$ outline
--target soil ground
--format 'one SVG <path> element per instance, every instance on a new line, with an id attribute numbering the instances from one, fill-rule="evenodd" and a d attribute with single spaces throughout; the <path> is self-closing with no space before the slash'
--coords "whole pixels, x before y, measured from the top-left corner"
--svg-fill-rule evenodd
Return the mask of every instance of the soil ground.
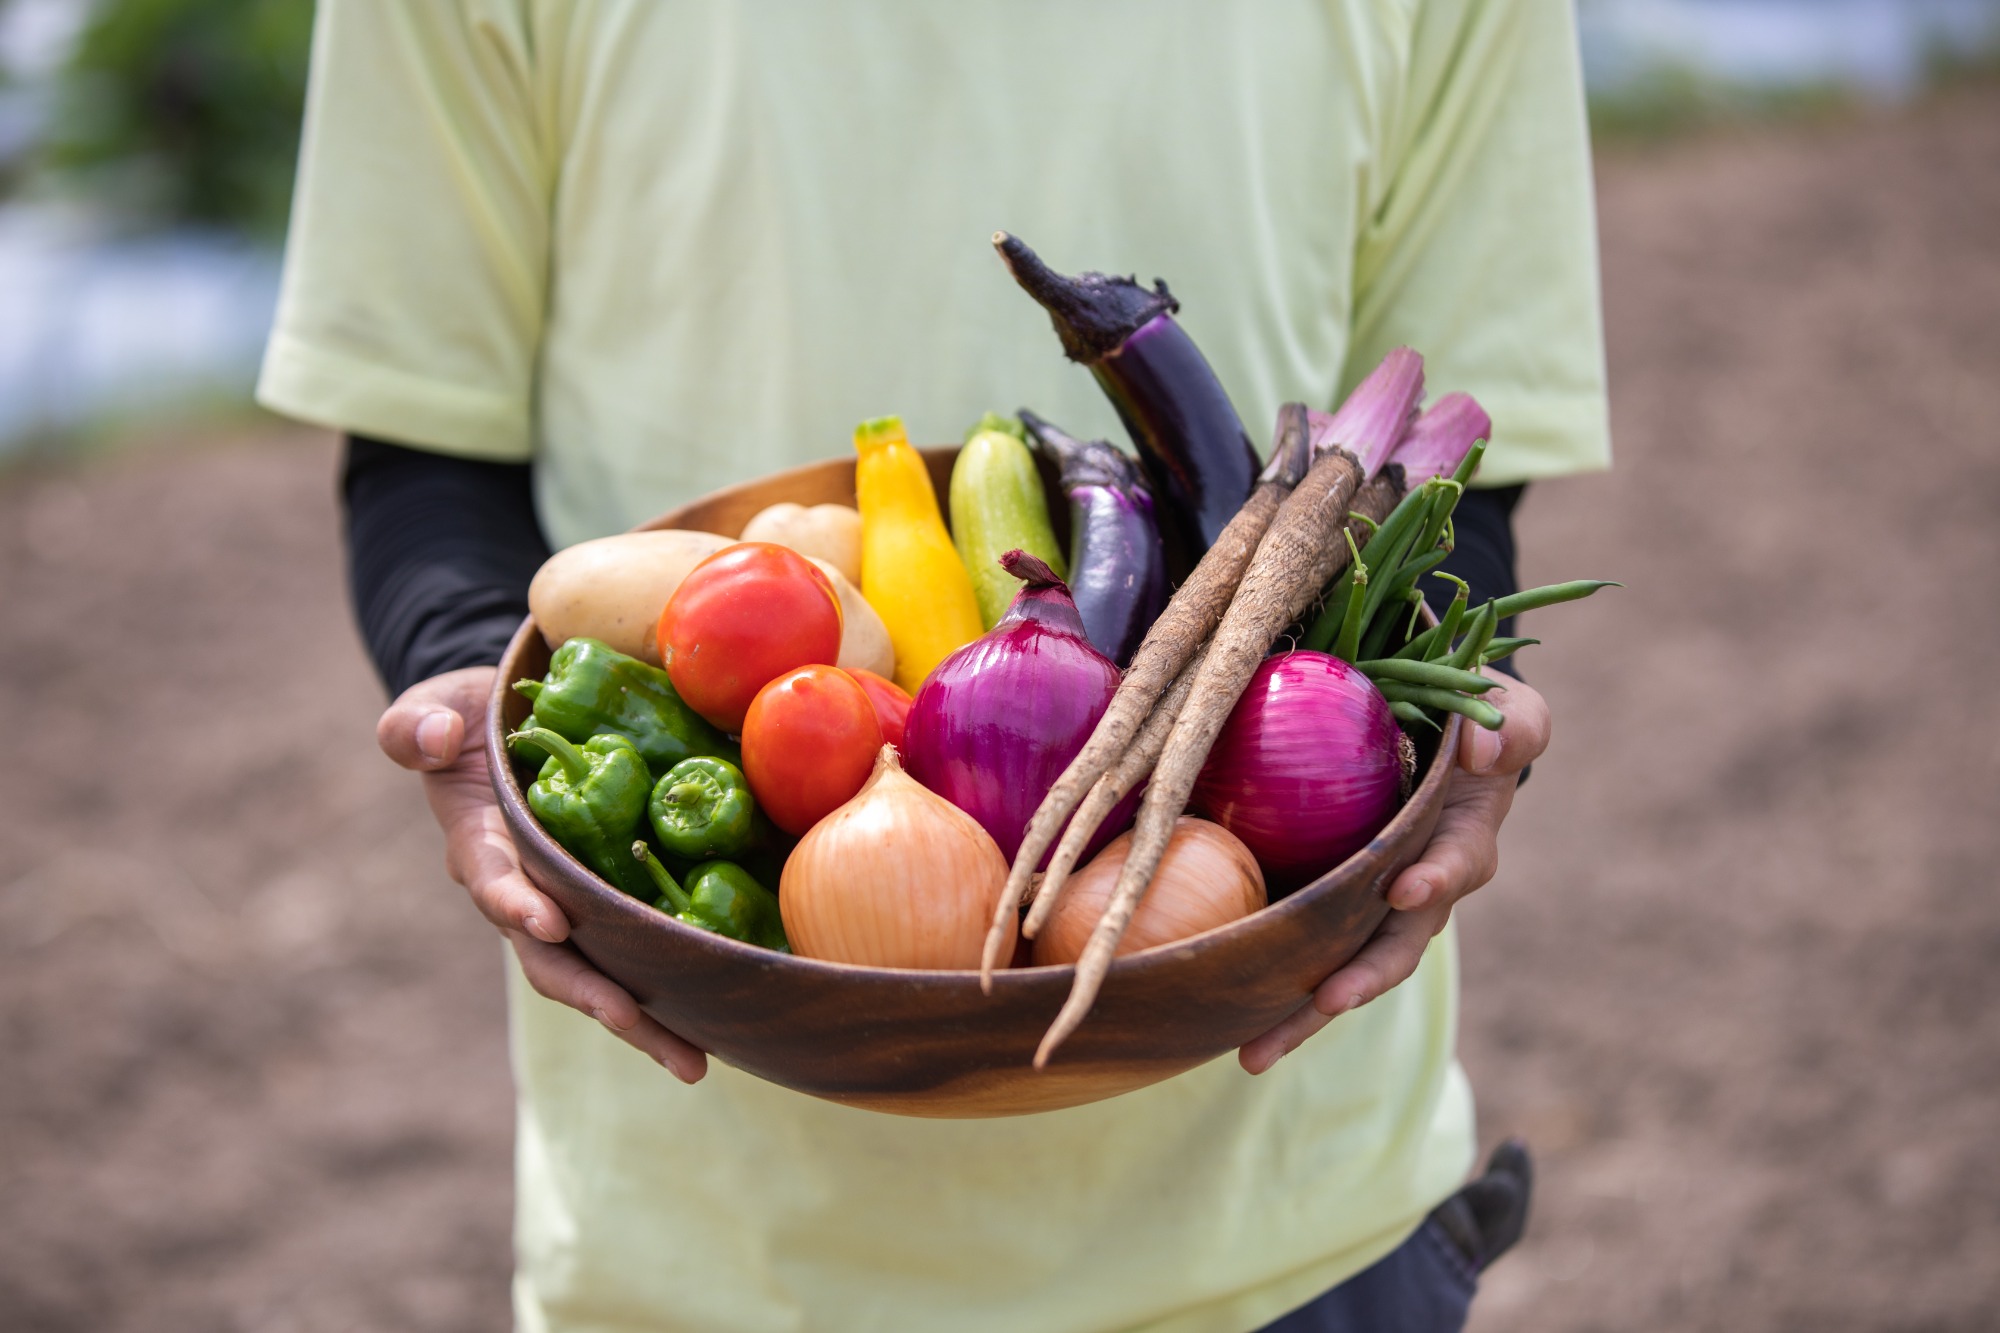
<path id="1" fill-rule="evenodd" d="M 1483 1136 L 1525 1135 L 1541 1164 L 1539 1201 L 1528 1241 L 1488 1275 L 1476 1330 L 1986 1330 L 2000 1321 L 2000 750 L 1981 676 L 2000 655 L 1991 580 L 2000 543 L 2000 91 L 1984 88 L 1880 118 L 1703 139 L 1600 164 L 1617 471 L 1535 489 L 1520 518 L 1528 577 L 1611 576 L 1631 586 L 1535 621 L 1552 639 L 1526 665 L 1556 707 L 1557 739 L 1509 821 L 1502 875 L 1464 910 L 1464 1056 L 1481 1097 Z M 22 1333 L 502 1329 L 507 1318 L 510 1115 L 498 943 L 446 878 L 414 784 L 373 752 L 377 692 L 342 611 L 328 438 L 261 434 L 0 478 L 0 710 L 8 736 L 0 811 L 0 1327 Z"/>

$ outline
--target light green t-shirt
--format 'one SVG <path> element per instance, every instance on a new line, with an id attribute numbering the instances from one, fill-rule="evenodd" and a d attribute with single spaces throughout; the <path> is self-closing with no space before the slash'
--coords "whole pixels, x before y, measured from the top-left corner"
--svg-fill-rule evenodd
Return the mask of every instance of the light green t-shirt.
<path id="1" fill-rule="evenodd" d="M 897 411 L 918 439 L 951 440 L 984 410 L 1029 405 L 1076 432 L 1119 436 L 1115 416 L 987 246 L 994 229 L 1017 232 L 1057 267 L 1166 276 L 1195 335 L 1259 439 L 1288 398 L 1328 407 L 1392 345 L 1424 352 L 1433 393 L 1472 391 L 1495 419 L 1489 485 L 1601 467 L 1608 451 L 1589 164 L 1572 20 L 1566 0 L 600 0 L 321 0 L 305 141 L 279 314 L 258 393 L 272 409 L 346 430 L 481 459 L 534 460 L 539 514 L 558 545 L 614 531 L 720 485 L 847 450 L 854 421 Z M 1454 1061 L 1455 966 L 1448 932 L 1410 980 L 1255 1080 L 1227 1060 L 1105 1104 L 1014 1120 L 928 1123 L 854 1111 L 789 1093 L 723 1067 L 688 1089 L 582 1017 L 511 986 L 519 1106 L 516 1311 L 522 1330 L 1030 1330 L 1034 1333 L 1245 1333 L 1391 1250 L 1462 1176 L 1474 1150 L 1470 1096 Z"/>

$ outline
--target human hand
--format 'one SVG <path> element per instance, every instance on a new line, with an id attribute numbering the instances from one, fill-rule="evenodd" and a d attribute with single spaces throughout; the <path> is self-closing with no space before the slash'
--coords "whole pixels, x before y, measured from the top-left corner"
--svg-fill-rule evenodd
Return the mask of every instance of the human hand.
<path id="1" fill-rule="evenodd" d="M 1400 873 L 1384 895 L 1393 911 L 1360 952 L 1315 988 L 1311 1002 L 1239 1050 L 1241 1067 L 1253 1074 L 1262 1073 L 1337 1016 L 1370 1001 L 1407 979 L 1415 970 L 1429 941 L 1444 928 L 1455 903 L 1490 880 L 1498 866 L 1497 833 L 1512 803 L 1521 770 L 1546 750 L 1551 726 L 1547 704 L 1535 689 L 1501 673 L 1490 673 L 1503 683 L 1481 697 L 1501 708 L 1506 721 L 1498 733 L 1468 723 L 1462 730 L 1458 759 L 1462 771 L 1454 774 L 1436 830 L 1417 861 Z"/>
<path id="2" fill-rule="evenodd" d="M 476 907 L 511 942 L 529 984 L 543 996 L 591 1015 L 618 1037 L 657 1061 L 685 1083 L 696 1083 L 706 1073 L 706 1054 L 644 1013 L 628 992 L 590 966 L 576 950 L 565 945 L 570 925 L 557 904 L 539 891 L 525 875 L 492 790 L 485 745 L 467 738 L 480 736 L 496 669 L 475 667 L 444 673 L 411 686 L 383 712 L 377 727 L 378 745 L 397 764 L 422 774 L 427 800 L 445 836 L 447 871 L 470 895 Z"/>

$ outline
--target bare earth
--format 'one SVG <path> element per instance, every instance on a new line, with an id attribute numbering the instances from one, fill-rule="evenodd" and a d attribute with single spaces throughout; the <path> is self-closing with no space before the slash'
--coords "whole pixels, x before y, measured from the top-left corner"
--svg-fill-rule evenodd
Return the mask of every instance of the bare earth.
<path id="1" fill-rule="evenodd" d="M 1465 1045 L 1487 1140 L 1526 1135 L 1543 1169 L 1530 1239 L 1488 1275 L 1477 1330 L 1988 1330 L 2000 1325 L 2000 747 L 1984 674 L 2000 655 L 1991 580 L 2000 552 L 2000 91 L 1986 88 L 1879 120 L 1717 137 L 1601 166 L 1618 472 L 1539 488 L 1522 515 L 1528 577 L 1610 576 L 1632 586 L 1537 619 L 1552 641 L 1528 666 L 1557 709 L 1558 739 L 1510 821 L 1502 876 L 1464 910 Z M 372 750 L 378 694 L 341 610 L 329 440 L 302 434 L 230 440 L 0 479 L 0 710 L 9 740 L 0 803 L 0 1328 L 21 1333 L 501 1329 L 507 1320 L 510 1107 L 497 941 L 446 879 L 416 789 Z"/>

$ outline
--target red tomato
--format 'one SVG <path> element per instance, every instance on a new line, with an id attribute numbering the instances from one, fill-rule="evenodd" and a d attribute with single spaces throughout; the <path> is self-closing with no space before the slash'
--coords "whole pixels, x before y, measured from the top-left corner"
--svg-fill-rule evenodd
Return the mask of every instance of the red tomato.
<path id="1" fill-rule="evenodd" d="M 866 692 L 874 709 L 885 742 L 896 747 L 901 754 L 907 717 L 913 702 L 912 696 L 888 679 L 864 669 L 855 668 L 847 670 Z"/>
<path id="2" fill-rule="evenodd" d="M 795 667 L 836 663 L 843 629 L 837 597 L 826 575 L 794 551 L 773 544 L 751 542 L 727 547 L 702 561 L 686 576 L 662 611 L 657 633 L 664 665 L 678 693 L 697 713 L 727 732 L 741 732 L 751 701 L 765 684 Z"/>
<path id="3" fill-rule="evenodd" d="M 743 768 L 755 798 L 771 820 L 788 833 L 800 835 L 855 795 L 868 778 L 884 739 L 867 691 L 849 673 L 831 666 L 807 665 L 780 676 L 762 687 L 749 707 L 742 733 Z"/>

